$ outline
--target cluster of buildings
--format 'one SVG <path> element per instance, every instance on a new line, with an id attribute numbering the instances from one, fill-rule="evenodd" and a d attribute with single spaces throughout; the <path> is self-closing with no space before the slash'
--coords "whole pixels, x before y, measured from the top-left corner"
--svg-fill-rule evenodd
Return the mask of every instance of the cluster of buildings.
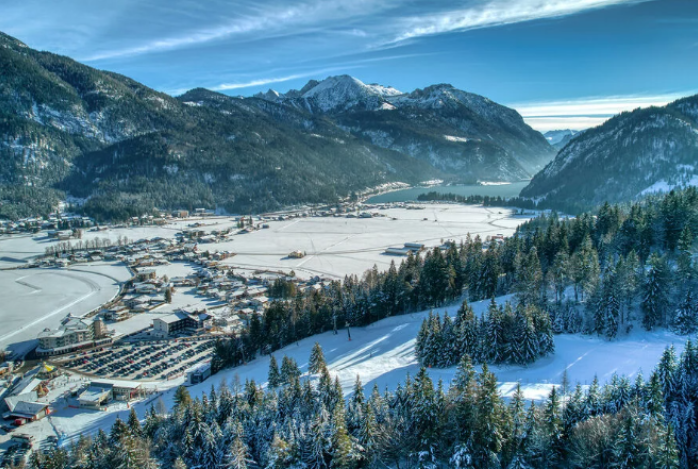
<path id="1" fill-rule="evenodd" d="M 52 233 L 61 232 L 64 236 L 68 233 L 72 233 L 72 228 L 85 228 L 94 226 L 95 222 L 92 218 L 69 214 L 58 214 L 54 213 L 46 217 L 29 217 L 14 221 L 10 220 L 0 220 L 0 234 L 16 234 L 30 232 L 37 232 L 43 230 L 49 231 L 49 237 Z M 59 236 L 55 235 L 51 237 L 57 238 Z"/>

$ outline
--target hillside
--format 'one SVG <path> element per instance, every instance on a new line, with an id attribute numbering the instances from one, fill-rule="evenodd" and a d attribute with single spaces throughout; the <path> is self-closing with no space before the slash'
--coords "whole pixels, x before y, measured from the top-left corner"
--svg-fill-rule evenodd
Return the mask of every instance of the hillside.
<path id="1" fill-rule="evenodd" d="M 668 190 L 698 183 L 698 170 L 695 165 L 698 160 L 698 95 L 673 102 L 664 107 L 655 107 L 622 113 L 596 128 L 588 130 L 576 137 L 561 150 L 553 161 L 534 177 L 530 184 L 522 191 L 521 196 L 545 200 L 551 204 L 574 209 L 585 209 L 605 201 L 614 202 L 630 201 L 649 193 Z"/>

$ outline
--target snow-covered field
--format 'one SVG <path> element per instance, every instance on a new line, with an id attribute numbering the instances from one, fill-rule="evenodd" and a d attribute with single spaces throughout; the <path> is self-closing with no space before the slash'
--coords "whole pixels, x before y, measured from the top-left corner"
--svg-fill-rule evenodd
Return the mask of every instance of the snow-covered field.
<path id="1" fill-rule="evenodd" d="M 422 210 L 395 208 L 378 211 L 384 216 L 371 218 L 311 217 L 269 222 L 270 228 L 235 236 L 223 243 L 201 244 L 200 249 L 215 251 L 229 250 L 238 254 L 224 262 L 242 271 L 273 270 L 294 271 L 301 279 L 317 275 L 341 279 L 347 274 L 361 274 L 376 264 L 381 271 L 387 269 L 392 260 L 399 264 L 403 258 L 384 254 L 385 248 L 402 246 L 406 242 L 417 242 L 436 247 L 446 240 L 462 240 L 469 234 L 485 236 L 496 234 L 510 235 L 527 217 L 517 217 L 512 210 L 450 204 L 424 204 Z M 7 324 L 6 333 L 0 333 L 0 346 L 26 347 L 45 327 L 54 328 L 66 314 L 82 315 L 110 300 L 118 290 L 117 282 L 127 280 L 130 275 L 125 267 L 101 263 L 80 265 L 66 270 L 0 270 L 0 286 L 8 300 L 0 303 L 0 318 Z M 47 247 L 55 244 L 43 232 L 36 235 L 25 235 L 0 238 L 0 268 L 17 267 L 43 253 Z M 110 229 L 103 231 L 84 231 L 83 241 L 99 238 L 114 241 L 124 237 L 134 241 L 158 237 L 172 238 L 195 220 L 187 220 L 168 225 Z M 181 307 L 215 307 L 212 302 L 197 296 L 191 291 L 180 289 L 174 297 L 173 303 L 160 308 L 152 314 L 164 314 Z M 196 220 L 206 232 L 234 227 L 235 221 L 229 217 L 215 217 Z M 114 327 L 120 333 L 132 332 L 148 325 L 152 317 L 148 315 L 129 320 Z M 194 271 L 192 265 L 176 263 L 158 268 L 159 275 L 184 276 Z M 306 258 L 290 259 L 287 254 L 295 250 L 306 251 Z"/>
<path id="2" fill-rule="evenodd" d="M 491 367 L 498 377 L 501 394 L 510 396 L 516 383 L 520 381 L 527 399 L 544 399 L 549 393 L 552 386 L 560 383 L 565 368 L 572 383 L 589 384 L 597 375 L 601 383 L 608 382 L 615 373 L 633 376 L 641 370 L 646 378 L 655 366 L 667 344 L 675 344 L 678 354 L 682 351 L 685 338 L 665 332 L 649 333 L 639 332 L 620 340 L 611 342 L 596 338 L 573 335 L 555 336 L 556 351 L 553 356 L 543 359 L 528 367 L 515 366 Z M 337 336 L 329 332 L 306 339 L 275 352 L 278 362 L 284 354 L 293 357 L 305 373 L 312 345 L 317 341 L 322 345 L 331 374 L 338 377 L 346 394 L 350 393 L 358 374 L 368 392 L 376 385 L 381 389 L 395 389 L 398 382 L 404 382 L 407 373 L 413 375 L 420 369 L 413 352 L 415 338 L 422 321 L 428 315 L 427 311 L 385 319 L 367 327 L 352 329 L 350 342 L 344 329 Z M 91 433 L 100 428 L 109 429 L 117 416 L 125 420 L 130 409 L 124 404 L 114 404 L 106 412 L 60 407 L 50 418 L 24 426 L 22 431 L 41 438 L 63 432 L 70 441 L 81 433 Z M 264 386 L 266 382 L 270 357 L 262 356 L 244 366 L 218 373 L 204 383 L 188 388 L 193 397 L 200 396 L 222 382 L 233 383 L 237 378 L 242 382 L 249 378 Z M 160 397 L 169 408 L 173 403 L 174 386 L 183 383 L 181 378 L 168 383 L 148 384 L 159 389 L 158 393 L 134 405 L 138 414 L 143 417 L 147 408 Z M 430 369 L 429 373 L 434 380 L 442 379 L 447 386 L 456 371 L 455 367 L 447 369 Z M 473 304 L 477 313 L 487 309 L 488 301 Z M 457 304 L 437 311 L 455 313 Z"/>
<path id="3" fill-rule="evenodd" d="M 131 277 L 127 269 L 124 265 L 101 265 L 84 266 L 68 269 L 21 269 L 0 271 L 0 286 L 3 292 L 0 304 L 0 318 L 3 327 L 0 333 L 0 348 L 9 347 L 10 350 L 22 351 L 33 346 L 38 333 L 45 328 L 56 328 L 68 313 L 81 316 L 111 300 L 119 291 L 119 283 Z"/>
<path id="4" fill-rule="evenodd" d="M 497 234 L 509 235 L 524 221 L 530 218 L 517 216 L 510 209 L 450 204 L 423 204 L 424 210 L 409 210 L 405 208 L 395 208 L 377 211 L 386 216 L 373 218 L 313 217 L 268 222 L 270 228 L 235 236 L 229 242 L 201 244 L 199 249 L 214 251 L 232 251 L 238 254 L 224 263 L 244 269 L 294 270 L 299 277 L 308 278 L 316 275 L 342 278 L 347 274 L 360 274 L 375 265 L 382 270 L 387 269 L 392 259 L 399 263 L 401 258 L 383 254 L 387 247 L 400 247 L 406 242 L 419 242 L 431 247 L 450 239 L 461 241 L 467 234 L 485 236 Z M 43 233 L 35 236 L 17 236 L 0 238 L 0 268 L 18 266 L 30 259 L 45 252 L 46 247 L 54 245 Z M 97 232 L 85 231 L 83 241 L 97 238 L 115 240 L 125 237 L 133 241 L 158 237 L 173 238 L 177 232 L 188 228 L 189 220 L 163 226 L 151 226 L 128 228 L 115 228 Z M 204 224 L 199 229 L 207 232 L 234 227 L 236 223 L 229 217 L 213 217 L 195 221 Z M 290 259 L 286 256 L 293 250 L 304 250 L 308 255 L 301 259 Z"/>
<path id="5" fill-rule="evenodd" d="M 253 269 L 273 269 L 287 271 L 294 270 L 299 277 L 307 277 L 316 275 L 343 278 L 345 274 L 361 274 L 374 265 L 385 271 L 393 260 L 398 265 L 403 258 L 384 254 L 384 250 L 389 247 L 402 247 L 405 242 L 418 242 L 430 247 L 439 245 L 448 240 L 462 240 L 469 234 L 483 237 L 498 234 L 511 235 L 517 226 L 531 217 L 518 217 L 509 209 L 449 204 L 425 204 L 423 210 L 409 210 L 402 208 L 395 208 L 378 211 L 385 217 L 365 218 L 303 218 L 270 224 L 270 229 L 237 236 L 230 242 L 200 246 L 201 249 L 229 250 L 238 253 L 235 257 L 225 260 L 225 264 Z M 308 255 L 301 259 L 288 259 L 287 254 L 295 250 L 305 251 Z"/>

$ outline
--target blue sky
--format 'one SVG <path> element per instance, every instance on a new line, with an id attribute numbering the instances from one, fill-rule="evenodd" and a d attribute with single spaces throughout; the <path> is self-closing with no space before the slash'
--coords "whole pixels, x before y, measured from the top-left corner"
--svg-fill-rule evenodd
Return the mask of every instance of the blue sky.
<path id="1" fill-rule="evenodd" d="M 698 92 L 698 1 L 694 0 L 377 0 L 204 0 L 111 0 L 105 3 L 92 0 L 3 0 L 0 29 L 36 48 L 64 54 L 97 68 L 120 72 L 159 90 L 175 95 L 198 86 L 236 95 L 249 95 L 271 87 L 279 91 L 302 87 L 309 79 L 348 73 L 370 84 L 375 82 L 409 91 L 436 83 L 448 83 L 518 109 L 535 128 L 588 127 L 617 112 L 651 104 L 663 104 L 680 96 Z"/>

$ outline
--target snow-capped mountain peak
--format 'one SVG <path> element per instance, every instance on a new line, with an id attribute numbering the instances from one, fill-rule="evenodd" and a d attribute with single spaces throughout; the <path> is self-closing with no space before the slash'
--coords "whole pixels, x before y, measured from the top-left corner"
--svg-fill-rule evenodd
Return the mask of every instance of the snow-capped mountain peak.
<path id="1" fill-rule="evenodd" d="M 270 101 L 277 102 L 283 99 L 283 95 L 275 90 L 271 89 L 264 93 L 261 92 L 254 95 L 254 97 L 264 99 Z"/>
<path id="2" fill-rule="evenodd" d="M 303 88 L 307 90 L 301 96 L 306 99 L 312 99 L 317 106 L 324 111 L 345 107 L 349 104 L 370 98 L 385 98 L 402 94 L 400 91 L 394 88 L 375 84 L 368 85 L 357 79 L 348 75 L 337 76 L 329 77 L 313 86 Z"/>

